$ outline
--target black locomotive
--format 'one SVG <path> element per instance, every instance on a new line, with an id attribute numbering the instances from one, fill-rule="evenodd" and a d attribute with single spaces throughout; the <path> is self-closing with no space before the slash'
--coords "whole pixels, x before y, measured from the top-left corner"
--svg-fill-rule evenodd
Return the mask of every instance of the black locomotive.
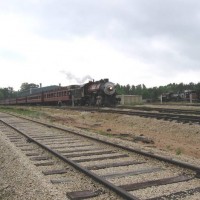
<path id="1" fill-rule="evenodd" d="M 102 80 L 94 82 L 95 81 L 91 81 L 81 86 L 71 90 L 72 100 L 76 105 L 83 105 L 96 106 L 94 105 L 101 106 L 113 106 L 117 104 L 120 100 L 120 98 L 116 98 L 116 92 L 115 85 L 107 79 L 102 79 Z"/>

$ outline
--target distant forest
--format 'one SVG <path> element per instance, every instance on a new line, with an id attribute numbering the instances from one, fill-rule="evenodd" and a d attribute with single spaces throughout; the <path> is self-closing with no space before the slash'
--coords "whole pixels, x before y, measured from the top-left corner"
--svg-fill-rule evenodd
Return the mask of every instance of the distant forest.
<path id="1" fill-rule="evenodd" d="M 39 86 L 39 85 L 32 83 L 28 84 L 30 83 L 22 83 L 19 91 L 14 91 L 12 87 L 4 88 L 0 88 L 0 99 L 10 98 L 14 97 L 13 98 L 18 96 L 18 93 L 20 93 L 24 91 L 29 90 L 31 88 L 38 88 Z"/>
<path id="2" fill-rule="evenodd" d="M 119 84 L 116 84 L 116 89 L 118 94 L 135 95 L 141 95 L 143 99 L 147 99 L 154 100 L 158 99 L 161 94 L 171 92 L 177 93 L 180 92 L 180 93 L 184 91 L 185 90 L 194 90 L 200 92 L 200 82 L 196 84 L 192 83 L 187 84 L 181 83 L 177 84 L 175 83 L 171 83 L 165 86 L 154 87 L 148 88 L 143 84 L 137 85 L 138 86 L 131 85 L 133 86 L 129 85 L 130 84 L 124 86 Z"/>
<path id="3" fill-rule="evenodd" d="M 192 83 L 187 84 L 181 83 L 177 84 L 175 83 L 171 83 L 165 86 L 163 86 L 148 88 L 143 84 L 137 85 L 138 86 L 132 85 L 124 85 L 116 84 L 116 89 L 118 94 L 131 95 L 141 95 L 143 99 L 147 99 L 154 100 L 158 99 L 159 96 L 163 93 L 172 92 L 176 93 L 178 92 L 182 92 L 185 90 L 194 90 L 200 92 L 200 82 L 196 84 L 191 82 Z M 22 83 L 22 84 L 19 91 L 14 91 L 12 87 L 4 88 L 0 88 L 0 99 L 16 97 L 18 93 L 29 89 L 33 87 L 38 87 L 40 86 L 32 83 Z"/>

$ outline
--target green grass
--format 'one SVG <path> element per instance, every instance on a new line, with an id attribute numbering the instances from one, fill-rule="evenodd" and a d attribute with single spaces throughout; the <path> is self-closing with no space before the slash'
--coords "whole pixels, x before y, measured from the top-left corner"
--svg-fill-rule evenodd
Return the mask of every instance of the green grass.
<path id="1" fill-rule="evenodd" d="M 35 118 L 39 118 L 42 114 L 42 113 L 37 111 L 31 110 L 27 107 L 21 108 L 23 107 L 7 106 L 0 106 L 0 111 L 4 112 L 9 113 L 17 114 L 31 117 Z"/>
<path id="2" fill-rule="evenodd" d="M 176 151 L 176 155 L 181 155 L 183 151 L 181 148 L 177 148 Z"/>
<path id="3" fill-rule="evenodd" d="M 110 133 L 103 131 L 100 130 L 96 132 L 98 133 L 98 134 L 110 137 L 111 137 L 115 136 L 111 133 Z"/>

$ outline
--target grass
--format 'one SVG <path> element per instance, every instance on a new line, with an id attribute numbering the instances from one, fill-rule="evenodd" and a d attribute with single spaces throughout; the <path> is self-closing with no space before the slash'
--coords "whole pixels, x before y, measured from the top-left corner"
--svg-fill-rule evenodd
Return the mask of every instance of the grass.
<path id="1" fill-rule="evenodd" d="M 84 118 L 85 120 L 85 116 L 84 115 L 81 116 L 83 120 Z"/>
<path id="2" fill-rule="evenodd" d="M 176 155 L 181 155 L 183 151 L 181 148 L 177 148 L 176 151 Z"/>
<path id="3" fill-rule="evenodd" d="M 167 145 L 166 148 L 168 150 L 172 150 L 172 149 L 171 145 Z"/>
<path id="4" fill-rule="evenodd" d="M 31 110 L 27 107 L 23 107 L 22 109 L 22 107 L 8 106 L 0 106 L 0 111 L 4 112 L 9 113 L 17 114 L 27 116 L 34 118 L 39 118 L 42 114 L 42 113 L 37 111 Z"/>
<path id="5" fill-rule="evenodd" d="M 183 149 L 179 147 L 175 149 L 176 156 L 177 155 L 181 155 L 183 153 Z M 170 146 L 172 145 L 167 145 L 166 148 L 167 150 L 172 151 L 174 149 Z"/>
<path id="6" fill-rule="evenodd" d="M 96 132 L 98 133 L 98 134 L 110 137 L 113 137 L 113 135 L 114 134 L 103 131 L 100 130 Z"/>

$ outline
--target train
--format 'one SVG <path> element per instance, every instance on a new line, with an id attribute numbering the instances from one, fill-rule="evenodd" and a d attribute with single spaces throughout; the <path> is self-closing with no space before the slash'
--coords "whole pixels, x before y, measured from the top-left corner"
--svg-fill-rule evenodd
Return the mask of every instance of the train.
<path id="1" fill-rule="evenodd" d="M 104 106 L 109 107 L 116 106 L 120 102 L 120 98 L 116 97 L 117 93 L 116 92 L 115 84 L 109 81 L 109 79 L 102 79 L 98 81 L 90 81 L 82 85 L 71 85 L 62 87 L 60 86 L 51 86 L 36 88 L 32 88 L 28 91 L 24 92 L 20 94 L 15 98 L 0 99 L 0 105 L 57 105 L 62 106 L 60 105 L 85 106 Z"/>
<path id="2" fill-rule="evenodd" d="M 163 93 L 161 96 L 163 102 L 178 101 L 185 101 L 200 102 L 200 91 L 190 90 L 185 90 L 182 92 L 173 92 Z"/>

